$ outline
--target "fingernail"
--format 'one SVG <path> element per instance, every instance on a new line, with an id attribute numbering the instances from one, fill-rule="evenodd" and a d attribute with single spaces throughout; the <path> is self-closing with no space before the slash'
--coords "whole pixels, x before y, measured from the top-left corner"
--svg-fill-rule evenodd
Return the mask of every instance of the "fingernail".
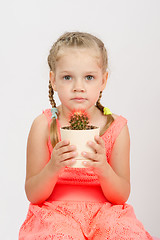
<path id="1" fill-rule="evenodd" d="M 86 155 L 86 152 L 82 152 L 82 155 Z"/>
<path id="2" fill-rule="evenodd" d="M 76 151 L 73 152 L 74 156 L 75 156 L 79 153 Z"/>
<path id="3" fill-rule="evenodd" d="M 76 149 L 76 146 L 75 145 L 71 145 L 71 149 Z"/>

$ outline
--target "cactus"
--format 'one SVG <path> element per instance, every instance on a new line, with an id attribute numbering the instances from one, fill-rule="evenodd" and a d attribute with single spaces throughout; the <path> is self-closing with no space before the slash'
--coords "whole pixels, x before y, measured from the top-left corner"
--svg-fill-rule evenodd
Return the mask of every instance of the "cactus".
<path id="1" fill-rule="evenodd" d="M 85 130 L 90 128 L 89 123 L 89 119 L 88 115 L 85 110 L 75 110 L 71 113 L 70 118 L 70 122 L 69 120 L 70 125 L 70 129 L 75 130 Z"/>

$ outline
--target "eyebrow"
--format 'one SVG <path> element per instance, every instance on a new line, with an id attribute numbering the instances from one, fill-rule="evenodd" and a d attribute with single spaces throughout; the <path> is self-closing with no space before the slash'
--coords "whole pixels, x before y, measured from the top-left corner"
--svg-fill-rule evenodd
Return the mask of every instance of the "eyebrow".
<path id="1" fill-rule="evenodd" d="M 95 71 L 87 71 L 89 72 L 85 72 L 85 74 L 97 74 L 99 72 Z M 67 73 L 68 74 L 73 72 L 71 71 L 64 71 L 60 72 L 60 74 L 64 74 Z"/>
<path id="2" fill-rule="evenodd" d="M 86 74 L 97 74 L 99 72 L 95 71 L 88 71 L 90 72 L 86 72 Z"/>

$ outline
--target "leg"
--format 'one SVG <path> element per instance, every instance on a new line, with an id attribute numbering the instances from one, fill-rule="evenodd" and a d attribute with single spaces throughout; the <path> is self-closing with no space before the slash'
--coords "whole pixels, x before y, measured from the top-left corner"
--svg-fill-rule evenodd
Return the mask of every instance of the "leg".
<path id="1" fill-rule="evenodd" d="M 30 208 L 26 219 L 20 230 L 19 235 L 19 240 L 82 240 L 86 239 L 84 236 L 79 223 L 75 221 L 73 217 L 67 214 L 68 213 L 61 210 L 63 209 L 58 208 L 52 209 L 44 206 L 40 208 L 37 206 L 31 206 Z"/>
<path id="2" fill-rule="evenodd" d="M 93 221 L 91 225 L 91 229 L 90 234 L 88 239 L 91 240 L 107 240 L 105 239 L 114 240 L 119 240 L 123 239 L 128 240 L 132 239 L 133 240 L 152 240 L 152 237 L 145 230 L 141 222 L 137 220 L 132 207 L 128 205 L 116 205 L 114 206 L 113 206 L 108 209 L 103 206 Z"/>

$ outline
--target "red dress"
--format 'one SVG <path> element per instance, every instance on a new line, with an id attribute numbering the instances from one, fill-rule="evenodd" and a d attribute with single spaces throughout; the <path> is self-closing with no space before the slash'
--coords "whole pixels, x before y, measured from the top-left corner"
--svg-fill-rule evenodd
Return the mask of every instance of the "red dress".
<path id="1" fill-rule="evenodd" d="M 20 229 L 19 236 L 19 240 L 79 240 L 103 240 L 107 239 L 114 240 L 149 240 L 153 239 L 150 235 L 144 228 L 141 222 L 136 218 L 132 206 L 127 204 L 119 205 L 114 205 L 107 201 L 102 191 L 97 175 L 89 168 L 73 168 L 65 167 L 64 171 L 59 176 L 58 180 L 50 197 L 46 201 L 41 204 L 37 205 L 30 203 L 28 213 L 26 219 Z M 127 120 L 119 115 L 103 135 L 101 136 L 105 142 L 106 154 L 109 163 L 113 146 L 115 141 L 122 129 L 127 124 Z M 51 110 L 48 109 L 43 112 L 47 118 L 50 128 L 51 118 Z M 48 142 L 48 147 L 51 155 L 53 149 L 51 143 L 50 138 Z M 60 127 L 58 119 L 57 121 L 58 129 L 60 135 Z"/>

